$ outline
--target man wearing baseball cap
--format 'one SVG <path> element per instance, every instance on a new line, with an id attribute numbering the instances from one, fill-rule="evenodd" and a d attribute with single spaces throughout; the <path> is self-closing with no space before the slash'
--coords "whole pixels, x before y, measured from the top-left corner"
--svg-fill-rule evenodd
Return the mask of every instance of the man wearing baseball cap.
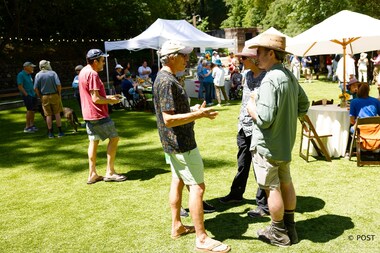
<path id="1" fill-rule="evenodd" d="M 88 51 L 86 58 L 88 64 L 79 72 L 79 88 L 81 96 L 81 103 L 83 119 L 86 121 L 86 127 L 89 139 L 88 157 L 89 159 L 89 174 L 87 184 L 93 184 L 99 181 L 111 181 L 118 182 L 126 180 L 125 176 L 117 174 L 115 171 L 114 165 L 119 137 L 114 123 L 109 116 L 108 109 L 108 104 L 115 104 L 120 102 L 120 98 L 116 95 L 107 97 L 104 85 L 97 73 L 103 70 L 105 63 L 105 59 L 108 55 L 97 49 L 92 49 Z M 96 152 L 100 140 L 104 141 L 105 139 L 109 139 L 107 150 L 107 163 L 106 174 L 104 178 L 96 173 Z"/>
<path id="2" fill-rule="evenodd" d="M 256 179 L 260 187 L 266 191 L 268 198 L 268 205 L 272 222 L 270 226 L 257 232 L 259 239 L 277 246 L 288 246 L 298 242 L 298 236 L 295 228 L 294 213 L 296 206 L 296 196 L 290 173 L 291 152 L 296 138 L 297 119 L 307 113 L 310 104 L 307 96 L 295 77 L 282 63 L 287 53 L 285 49 L 286 41 L 285 37 L 269 34 L 263 34 L 248 48 L 257 48 L 258 62 L 258 67 L 267 71 L 256 94 L 252 94 L 248 106 L 248 110 L 254 121 L 251 144 L 251 148 Z"/>
<path id="3" fill-rule="evenodd" d="M 237 142 L 239 150 L 237 155 L 238 159 L 238 171 L 232 183 L 229 194 L 219 199 L 220 202 L 226 204 L 240 202 L 243 200 L 243 195 L 245 191 L 250 169 L 251 169 L 252 157 L 250 150 L 253 121 L 247 110 L 247 106 L 251 93 L 260 87 L 262 80 L 267 72 L 258 68 L 257 51 L 256 49 L 250 49 L 246 46 L 242 51 L 236 54 L 240 58 L 245 70 L 245 76 L 243 86 L 243 94 L 241 108 L 239 118 L 238 127 Z M 248 215 L 253 218 L 258 217 L 268 216 L 269 212 L 266 194 L 264 190 L 259 187 L 256 194 L 256 199 L 257 209 L 248 211 Z"/>
<path id="4" fill-rule="evenodd" d="M 34 71 L 34 67 L 37 66 L 30 62 L 25 62 L 23 65 L 23 70 L 18 73 L 17 77 L 17 81 L 18 89 L 23 99 L 25 106 L 27 110 L 26 115 L 26 124 L 23 132 L 29 133 L 33 133 L 38 130 L 34 125 L 35 112 L 38 100 L 36 94 L 34 90 L 33 80 L 31 75 Z"/>
<path id="5" fill-rule="evenodd" d="M 172 172 L 172 178 L 169 196 L 172 216 L 172 222 L 171 237 L 175 239 L 190 233 L 196 233 L 196 249 L 200 251 L 209 252 L 227 252 L 231 249 L 229 246 L 210 238 L 205 231 L 203 215 L 203 195 L 205 190 L 204 175 L 204 165 L 195 140 L 194 129 L 194 121 L 201 118 L 205 118 L 214 119 L 218 113 L 214 112 L 212 108 L 206 108 L 206 101 L 201 105 L 197 105 L 190 107 L 186 92 L 175 77 L 178 72 L 184 71 L 189 58 L 188 54 L 194 49 L 184 45 L 178 41 L 168 40 L 163 44 L 159 53 L 163 67 L 159 72 L 154 83 L 154 103 L 157 121 L 158 130 L 161 142 L 170 164 Z M 189 188 L 189 207 L 194 226 L 187 226 L 183 225 L 180 217 L 180 213 L 182 198 L 182 192 L 185 185 Z"/>

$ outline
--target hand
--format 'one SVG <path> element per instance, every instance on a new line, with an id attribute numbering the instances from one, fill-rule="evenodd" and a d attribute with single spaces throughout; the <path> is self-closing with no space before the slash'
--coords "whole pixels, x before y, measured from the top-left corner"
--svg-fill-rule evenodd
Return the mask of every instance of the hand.
<path id="1" fill-rule="evenodd" d="M 216 111 L 214 111 L 214 109 L 210 107 L 207 108 L 206 105 L 206 101 L 204 101 L 197 111 L 200 112 L 201 117 L 206 117 L 210 119 L 215 119 L 218 114 L 218 112 Z"/>
<path id="2" fill-rule="evenodd" d="M 107 99 L 112 100 L 108 102 L 111 104 L 116 104 L 121 102 L 120 99 L 121 99 L 121 95 L 120 94 L 117 94 L 113 95 L 109 95 L 108 94 Z"/>

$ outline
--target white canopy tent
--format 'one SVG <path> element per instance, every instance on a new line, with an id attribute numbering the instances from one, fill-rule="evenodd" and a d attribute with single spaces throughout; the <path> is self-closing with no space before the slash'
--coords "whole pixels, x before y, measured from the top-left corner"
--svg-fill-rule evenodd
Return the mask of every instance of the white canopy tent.
<path id="1" fill-rule="evenodd" d="M 227 48 L 235 50 L 237 44 L 235 39 L 228 39 L 218 38 L 207 34 L 199 30 L 195 27 L 185 20 L 173 20 L 157 19 L 152 25 L 139 35 L 131 39 L 121 41 L 105 42 L 105 51 L 106 53 L 113 50 L 125 50 L 136 51 L 144 49 L 150 49 L 159 50 L 164 42 L 170 39 L 174 39 L 183 43 L 183 45 L 200 48 L 202 52 L 207 48 Z M 108 61 L 107 63 L 107 82 L 108 80 Z"/>

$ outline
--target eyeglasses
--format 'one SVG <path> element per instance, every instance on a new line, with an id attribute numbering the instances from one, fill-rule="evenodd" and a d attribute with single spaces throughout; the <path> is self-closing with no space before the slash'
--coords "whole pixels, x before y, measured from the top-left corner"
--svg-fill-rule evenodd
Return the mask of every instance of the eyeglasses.
<path id="1" fill-rule="evenodd" d="M 247 59 L 249 57 L 243 56 L 241 58 L 243 61 Z"/>

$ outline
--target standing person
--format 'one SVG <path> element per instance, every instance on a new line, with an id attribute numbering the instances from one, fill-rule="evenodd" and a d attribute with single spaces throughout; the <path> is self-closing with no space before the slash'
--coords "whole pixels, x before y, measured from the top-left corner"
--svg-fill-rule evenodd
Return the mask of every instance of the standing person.
<path id="1" fill-rule="evenodd" d="M 154 86 L 154 103 L 157 120 L 158 131 L 163 148 L 168 157 L 172 172 L 172 179 L 169 196 L 172 216 L 172 222 L 171 237 L 175 239 L 187 234 L 196 232 L 196 249 L 200 251 L 209 252 L 228 252 L 230 247 L 220 242 L 209 238 L 205 230 L 203 215 L 203 197 L 205 189 L 203 162 L 195 141 L 194 126 L 194 121 L 201 118 L 206 118 L 213 119 L 219 114 L 210 108 L 206 108 L 205 101 L 201 106 L 197 105 L 191 108 L 190 107 L 185 89 L 181 86 L 176 78 L 176 73 L 184 70 L 189 58 L 189 54 L 194 48 L 187 47 L 176 41 L 168 40 L 163 44 L 160 52 L 162 68 L 158 74 Z M 180 213 L 182 198 L 182 192 L 185 185 L 189 187 L 189 207 L 194 226 L 184 226 L 181 221 Z"/>
<path id="2" fill-rule="evenodd" d="M 203 85 L 205 89 L 205 99 L 207 106 L 211 106 L 213 105 L 212 98 L 212 90 L 214 89 L 212 73 L 211 66 L 211 62 L 206 62 L 206 63 L 202 71 L 202 74 L 204 78 L 203 81 Z"/>
<path id="3" fill-rule="evenodd" d="M 252 132 L 253 120 L 248 112 L 247 107 L 251 92 L 259 88 L 262 80 L 266 73 L 266 71 L 259 69 L 257 65 L 258 63 L 255 49 L 249 49 L 248 47 L 244 47 L 241 53 L 235 55 L 240 56 L 246 71 L 243 87 L 243 95 L 239 118 L 238 125 L 237 143 L 238 147 L 237 161 L 238 163 L 238 171 L 232 183 L 229 194 L 219 199 L 220 202 L 225 204 L 228 203 L 241 202 L 243 199 L 243 195 L 245 191 L 250 169 L 251 169 L 252 157 L 250 150 Z M 247 214 L 251 217 L 260 217 L 267 216 L 269 212 L 265 190 L 258 188 L 256 196 L 256 200 L 257 208 L 254 210 L 250 210 Z"/>
<path id="4" fill-rule="evenodd" d="M 58 138 L 65 136 L 61 128 L 61 118 L 60 113 L 63 111 L 61 97 L 61 83 L 58 76 L 56 72 L 52 70 L 50 62 L 45 60 L 40 60 L 39 65 L 40 71 L 36 75 L 35 79 L 34 86 L 35 91 L 40 98 L 42 103 L 42 107 L 46 118 L 46 122 L 48 129 L 48 138 L 54 138 L 52 122 L 53 120 L 53 115 L 55 116 L 56 124 L 58 131 Z"/>
<path id="5" fill-rule="evenodd" d="M 340 59 L 340 55 L 339 54 L 335 55 L 335 56 L 332 62 L 332 66 L 333 74 L 332 81 L 335 82 L 336 82 L 338 78 L 337 77 L 337 69 L 338 63 Z"/>
<path id="6" fill-rule="evenodd" d="M 305 78 L 305 83 L 307 82 L 311 83 L 312 81 L 312 71 L 311 73 L 312 59 L 308 56 L 301 58 L 302 70 L 302 72 Z"/>
<path id="7" fill-rule="evenodd" d="M 202 99 L 204 98 L 203 93 L 204 92 L 203 81 L 204 77 L 203 76 L 202 71 L 206 63 L 206 61 L 204 62 L 203 63 L 204 59 L 203 57 L 200 57 L 198 61 L 197 70 L 197 76 L 199 83 L 198 95 L 198 99 Z"/>
<path id="8" fill-rule="evenodd" d="M 298 56 L 294 55 L 292 55 L 291 62 L 291 68 L 292 72 L 295 76 L 297 79 L 298 81 L 300 78 L 300 70 L 301 66 L 300 66 L 301 64 L 299 59 Z"/>
<path id="9" fill-rule="evenodd" d="M 363 51 L 360 55 L 360 57 L 357 64 L 358 70 L 358 78 L 359 82 L 367 82 L 367 70 L 369 63 L 368 59 L 367 58 L 367 54 L 364 52 Z"/>
<path id="10" fill-rule="evenodd" d="M 115 89 L 116 94 L 121 94 L 121 83 L 125 76 L 125 74 L 123 72 L 123 67 L 119 64 L 118 63 L 115 67 L 115 70 L 113 74 L 113 85 Z"/>
<path id="11" fill-rule="evenodd" d="M 104 84 L 101 80 L 98 73 L 103 70 L 105 63 L 105 59 L 108 55 L 97 49 L 90 49 L 86 56 L 87 64 L 81 71 L 79 75 L 79 87 L 81 96 L 82 112 L 83 118 L 86 122 L 86 127 L 89 140 L 88 154 L 89 164 L 89 174 L 87 184 L 92 184 L 102 180 L 107 181 L 114 181 L 118 182 L 126 180 L 126 177 L 115 172 L 114 165 L 119 137 L 113 121 L 110 119 L 108 111 L 108 104 L 115 104 L 120 102 L 118 95 L 106 95 Z M 104 178 L 98 175 L 96 169 L 96 159 L 99 140 L 103 141 L 108 138 L 109 140 L 107 151 L 107 164 L 106 175 Z"/>
<path id="12" fill-rule="evenodd" d="M 79 73 L 83 67 L 82 65 L 77 65 L 75 68 L 76 75 L 72 83 L 72 87 L 74 91 L 74 96 L 76 99 L 79 105 L 80 110 L 81 109 L 81 105 L 79 89 Z"/>
<path id="13" fill-rule="evenodd" d="M 217 51 L 213 51 L 212 54 L 211 62 L 215 64 L 217 59 L 220 59 L 220 57 Z"/>
<path id="14" fill-rule="evenodd" d="M 229 99 L 226 93 L 225 88 L 225 72 L 222 66 L 222 63 L 220 59 L 217 59 L 215 63 L 216 66 L 213 68 L 212 73 L 213 81 L 216 93 L 216 97 L 218 102 L 217 106 L 221 107 L 221 95 L 222 93 L 225 101 L 226 106 L 227 105 L 229 105 Z"/>
<path id="15" fill-rule="evenodd" d="M 341 57 L 338 63 L 337 68 L 337 74 L 340 88 L 343 90 L 343 85 L 346 85 L 347 85 L 350 79 L 355 78 L 356 78 L 356 71 L 355 62 L 352 54 L 346 54 L 346 57 Z M 346 70 L 345 75 L 344 73 L 343 67 L 344 69 L 344 58 L 345 60 L 345 72 Z M 344 75 L 345 77 L 346 84 L 343 84 L 344 80 Z"/>
<path id="16" fill-rule="evenodd" d="M 286 41 L 285 37 L 263 33 L 259 40 L 248 48 L 257 48 L 259 67 L 267 71 L 256 94 L 252 94 L 248 106 L 248 110 L 254 121 L 251 144 L 254 168 L 259 186 L 266 191 L 268 198 L 268 205 L 272 222 L 270 226 L 257 232 L 259 239 L 277 246 L 287 246 L 299 242 L 295 227 L 294 214 L 296 206 L 296 196 L 290 172 L 291 153 L 294 145 L 298 118 L 306 114 L 310 103 L 304 91 L 292 73 L 283 67 L 282 62 L 287 52 L 285 51 Z"/>
<path id="17" fill-rule="evenodd" d="M 328 81 L 332 80 L 333 74 L 332 60 L 332 56 L 331 55 L 327 55 L 325 60 L 327 71 L 328 71 L 327 78 Z"/>
<path id="18" fill-rule="evenodd" d="M 18 90 L 19 90 L 24 102 L 24 104 L 27 110 L 26 115 L 26 124 L 24 130 L 25 133 L 33 133 L 39 129 L 34 125 L 35 112 L 38 102 L 36 94 L 34 90 L 33 80 L 31 75 L 34 71 L 35 65 L 30 62 L 25 62 L 23 65 L 23 70 L 19 72 L 17 76 L 17 80 Z"/>
<path id="19" fill-rule="evenodd" d="M 380 50 L 377 50 L 377 56 L 370 60 L 373 62 L 373 77 L 372 84 L 376 84 L 378 80 L 380 71 Z"/>
<path id="20" fill-rule="evenodd" d="M 149 76 L 152 72 L 151 68 L 147 65 L 147 61 L 143 61 L 142 66 L 139 67 L 138 70 L 139 77 L 145 79 L 149 78 Z"/>

